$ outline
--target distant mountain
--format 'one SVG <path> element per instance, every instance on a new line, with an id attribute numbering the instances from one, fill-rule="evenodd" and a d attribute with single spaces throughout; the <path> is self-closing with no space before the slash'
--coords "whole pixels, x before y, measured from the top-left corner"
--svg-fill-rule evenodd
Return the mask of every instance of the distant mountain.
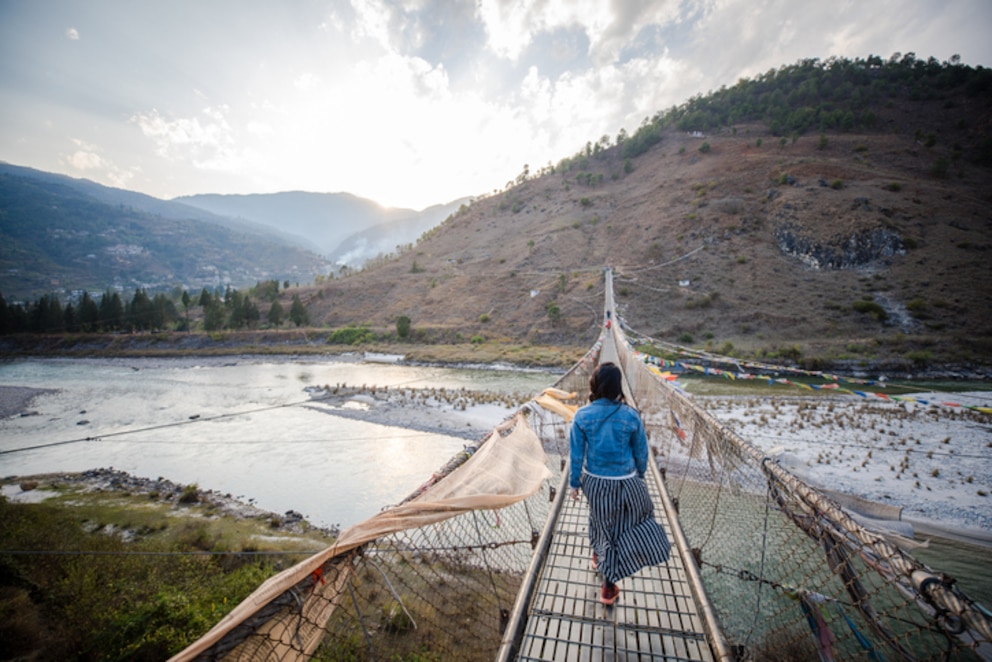
<path id="1" fill-rule="evenodd" d="M 345 193 L 316 193 L 296 191 L 269 194 L 235 195 L 210 194 L 178 197 L 173 201 L 219 215 L 264 225 L 291 235 L 297 244 L 334 259 L 338 263 L 355 267 L 377 254 L 393 252 L 397 245 L 412 242 L 424 231 L 438 224 L 461 204 L 462 200 L 417 211 L 399 208 L 385 208 L 372 201 Z M 349 242 L 346 246 L 341 245 L 352 237 L 370 232 Z"/>
<path id="2" fill-rule="evenodd" d="M 162 289 L 177 286 L 193 289 L 231 285 L 240 287 L 271 279 L 311 282 L 316 274 L 328 273 L 332 266 L 319 256 L 292 245 L 270 230 L 249 227 L 220 217 L 194 208 L 90 182 L 0 163 L 0 291 L 8 300 L 31 299 L 43 293 L 61 293 L 77 289 L 102 290 L 108 287 Z"/>
<path id="3" fill-rule="evenodd" d="M 394 254 L 399 247 L 413 244 L 429 230 L 439 225 L 464 204 L 470 202 L 468 197 L 443 205 L 437 205 L 427 208 L 411 217 L 376 225 L 370 228 L 346 237 L 328 257 L 335 265 L 356 268 L 375 256 Z"/>

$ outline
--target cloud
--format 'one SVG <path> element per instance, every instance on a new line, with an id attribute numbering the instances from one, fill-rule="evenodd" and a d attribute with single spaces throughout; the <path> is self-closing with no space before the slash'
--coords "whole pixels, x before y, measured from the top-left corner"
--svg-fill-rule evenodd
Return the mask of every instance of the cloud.
<path id="1" fill-rule="evenodd" d="M 293 86 L 302 91 L 307 91 L 315 87 L 320 81 L 319 77 L 309 72 L 305 72 L 294 79 Z"/>
<path id="2" fill-rule="evenodd" d="M 371 39 L 385 49 L 389 50 L 391 41 L 389 27 L 392 11 L 390 7 L 380 0 L 352 0 L 352 8 L 355 13 L 355 20 L 351 30 L 352 38 L 357 41 L 364 38 Z"/>
<path id="3" fill-rule="evenodd" d="M 77 149 L 68 155 L 62 155 L 60 160 L 71 168 L 91 176 L 96 176 L 114 186 L 125 188 L 132 179 L 135 174 L 121 168 L 99 153 L 100 149 L 96 146 L 79 139 L 71 139 Z"/>
<path id="4" fill-rule="evenodd" d="M 106 163 L 101 156 L 93 152 L 89 152 L 81 150 L 77 150 L 66 158 L 67 163 L 78 170 L 84 171 L 89 170 L 102 170 L 106 168 Z"/>
<path id="5" fill-rule="evenodd" d="M 989 0 L 966 0 L 938 5 L 922 0 L 886 0 L 809 4 L 797 12 L 795 0 L 339 0 L 333 3 L 263 3 L 241 13 L 232 25 L 224 7 L 208 2 L 199 21 L 162 16 L 138 3 L 114 11 L 97 3 L 87 10 L 87 40 L 101 46 L 70 58 L 61 50 L 35 47 L 53 30 L 41 5 L 18 23 L 0 21 L 0 44 L 15 75 L 0 79 L 3 107 L 18 109 L 0 124 L 0 144 L 35 146 L 11 148 L 6 156 L 41 167 L 57 158 L 66 171 L 106 179 L 137 172 L 147 193 L 254 192 L 294 189 L 345 190 L 390 204 L 415 207 L 491 190 L 516 177 L 525 162 L 533 172 L 623 128 L 632 133 L 644 119 L 692 97 L 807 57 L 888 55 L 897 50 L 945 59 L 958 52 L 968 64 L 988 66 L 992 49 L 982 30 L 992 16 Z M 66 150 L 55 134 L 87 137 L 101 146 L 77 144 Z M 45 149 L 36 133 L 43 118 L 52 121 Z M 79 29 L 68 27 L 61 43 L 81 40 Z"/>
<path id="6" fill-rule="evenodd" d="M 155 153 L 162 158 L 172 161 L 185 161 L 198 168 L 224 170 L 235 169 L 240 161 L 236 148 L 237 140 L 236 133 L 228 122 L 226 115 L 229 109 L 225 107 L 205 107 L 199 116 L 183 118 L 165 119 L 156 108 L 146 113 L 137 113 L 131 117 L 131 122 L 137 125 L 145 136 L 151 138 L 155 144 Z M 252 127 L 257 129 L 261 124 Z"/>
<path id="7" fill-rule="evenodd" d="M 650 25 L 666 25 L 680 20 L 680 2 L 673 0 L 659 2 L 655 0 L 629 0 L 622 2 L 603 2 L 599 0 L 522 0 L 515 2 L 500 0 L 482 0 L 478 6 L 477 15 L 484 25 L 490 50 L 500 56 L 516 61 L 539 34 L 578 27 L 585 33 L 589 43 L 589 54 L 595 64 L 601 65 L 615 62 L 626 45 L 644 28 Z"/>

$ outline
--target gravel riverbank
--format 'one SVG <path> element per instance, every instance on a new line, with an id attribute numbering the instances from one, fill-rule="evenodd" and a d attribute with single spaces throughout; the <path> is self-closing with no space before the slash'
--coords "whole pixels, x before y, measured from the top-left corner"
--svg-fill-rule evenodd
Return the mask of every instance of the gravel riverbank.
<path id="1" fill-rule="evenodd" d="M 38 396 L 56 391 L 49 389 L 43 389 L 27 387 L 7 386 L 0 386 L 0 419 L 16 416 L 31 415 L 30 404 Z"/>

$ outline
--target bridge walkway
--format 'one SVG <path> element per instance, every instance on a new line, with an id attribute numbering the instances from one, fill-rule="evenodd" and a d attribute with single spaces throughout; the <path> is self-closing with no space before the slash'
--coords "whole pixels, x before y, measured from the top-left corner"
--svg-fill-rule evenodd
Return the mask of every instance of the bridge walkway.
<path id="1" fill-rule="evenodd" d="M 645 568 L 620 583 L 621 593 L 617 602 L 608 608 L 599 602 L 602 578 L 591 568 L 591 551 L 588 541 L 588 507 L 584 497 L 575 502 L 565 494 L 551 534 L 550 546 L 538 573 L 527 611 L 523 637 L 518 647 L 515 659 L 523 661 L 671 661 L 720 659 L 712 651 L 708 642 L 705 621 L 697 604 L 683 550 L 681 531 L 673 531 L 663 482 L 655 469 L 647 474 L 646 481 L 655 505 L 655 516 L 673 542 L 671 558 L 666 564 Z"/>

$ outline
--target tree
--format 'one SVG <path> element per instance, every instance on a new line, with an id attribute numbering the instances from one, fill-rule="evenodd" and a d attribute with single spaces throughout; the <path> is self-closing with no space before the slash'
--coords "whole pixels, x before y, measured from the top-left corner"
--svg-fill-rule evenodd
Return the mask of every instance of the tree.
<path id="1" fill-rule="evenodd" d="M 151 301 L 151 309 L 150 328 L 153 330 L 163 330 L 178 319 L 178 312 L 172 299 L 163 293 L 157 293 Z"/>
<path id="2" fill-rule="evenodd" d="M 257 306 L 249 297 L 245 296 L 242 305 L 243 312 L 242 317 L 245 325 L 251 328 L 257 327 L 260 317 L 260 312 Z"/>
<path id="3" fill-rule="evenodd" d="M 228 289 L 225 298 L 225 307 L 229 313 L 228 323 L 228 327 L 234 329 L 241 328 L 246 325 L 244 301 L 244 297 L 236 290 Z"/>
<path id="4" fill-rule="evenodd" d="M 225 318 L 225 310 L 222 304 L 216 301 L 213 301 L 204 308 L 204 329 L 207 331 L 216 331 L 224 328 Z"/>
<path id="5" fill-rule="evenodd" d="M 94 300 L 90 297 L 88 292 L 84 292 L 79 308 L 79 318 L 81 330 L 86 333 L 91 333 L 97 331 L 100 321 L 99 308 Z"/>
<path id="6" fill-rule="evenodd" d="M 68 302 L 65 307 L 63 316 L 64 318 L 64 327 L 67 332 L 72 333 L 80 331 L 79 318 L 77 313 L 71 302 Z"/>
<path id="7" fill-rule="evenodd" d="M 298 294 L 294 294 L 292 300 L 289 316 L 290 321 L 294 323 L 298 327 L 309 323 L 309 317 L 307 311 Z"/>
<path id="8" fill-rule="evenodd" d="M 185 327 L 187 332 L 191 331 L 190 330 L 189 319 L 189 307 L 191 303 L 191 298 L 189 294 L 188 290 L 183 290 L 181 301 L 183 305 L 185 313 Z"/>
<path id="9" fill-rule="evenodd" d="M 396 328 L 398 337 L 406 339 L 408 337 L 411 329 L 411 319 L 406 316 L 400 316 L 396 322 Z"/>
<path id="10" fill-rule="evenodd" d="M 147 330 L 153 328 L 153 308 L 152 303 L 146 292 L 139 288 L 136 290 L 132 300 L 125 310 L 125 316 L 127 321 L 127 325 L 136 330 Z"/>
<path id="11" fill-rule="evenodd" d="M 274 301 L 271 306 L 267 315 L 267 319 L 270 324 L 278 328 L 283 323 L 285 314 L 284 310 L 279 301 Z"/>
<path id="12" fill-rule="evenodd" d="M 104 331 L 118 331 L 123 327 L 124 319 L 124 307 L 119 294 L 108 289 L 103 295 L 99 307 L 99 322 L 100 328 Z"/>
<path id="13" fill-rule="evenodd" d="M 65 322 L 63 310 L 57 296 L 53 295 L 44 295 L 34 303 L 28 315 L 29 325 L 30 330 L 36 333 L 62 333 L 65 328 Z"/>
<path id="14" fill-rule="evenodd" d="M 7 305 L 6 301 L 0 293 L 0 334 L 5 334 L 12 333 L 12 314 L 11 307 Z"/>
<path id="15" fill-rule="evenodd" d="M 557 326 L 561 319 L 561 311 L 556 301 L 550 301 L 546 306 L 546 313 L 553 326 Z"/>

